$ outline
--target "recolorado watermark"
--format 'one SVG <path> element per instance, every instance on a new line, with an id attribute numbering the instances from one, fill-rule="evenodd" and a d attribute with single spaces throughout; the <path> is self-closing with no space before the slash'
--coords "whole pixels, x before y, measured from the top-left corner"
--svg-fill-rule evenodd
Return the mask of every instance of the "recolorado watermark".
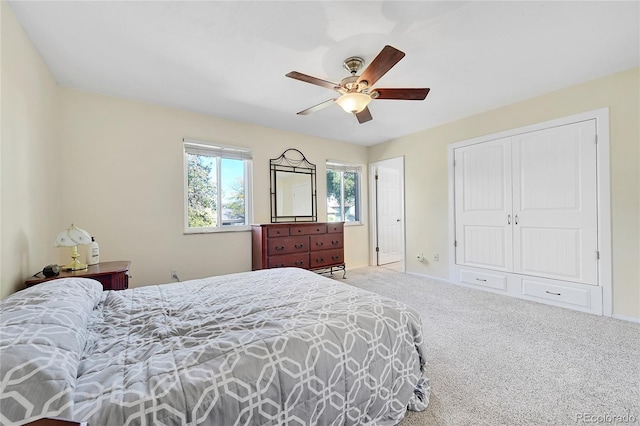
<path id="1" fill-rule="evenodd" d="M 576 413 L 575 418 L 577 423 L 604 424 L 626 424 L 633 423 L 637 422 L 637 416 L 629 413 L 623 414 L 622 415 L 606 413 L 588 413 Z"/>

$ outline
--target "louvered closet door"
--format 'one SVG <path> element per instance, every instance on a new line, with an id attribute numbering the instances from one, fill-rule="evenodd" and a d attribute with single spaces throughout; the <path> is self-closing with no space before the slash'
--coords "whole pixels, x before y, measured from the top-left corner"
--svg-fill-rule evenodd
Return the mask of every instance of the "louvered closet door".
<path id="1" fill-rule="evenodd" d="M 597 214 L 596 181 L 596 137 L 595 120 L 581 122 L 512 137 L 513 179 L 513 212 L 514 272 L 597 285 Z"/>
<path id="2" fill-rule="evenodd" d="M 511 174 L 511 151 L 510 138 L 455 149 L 455 180 L 456 260 L 456 264 L 503 270 L 510 270 L 512 266 L 512 228 L 509 222 L 512 207 Z"/>

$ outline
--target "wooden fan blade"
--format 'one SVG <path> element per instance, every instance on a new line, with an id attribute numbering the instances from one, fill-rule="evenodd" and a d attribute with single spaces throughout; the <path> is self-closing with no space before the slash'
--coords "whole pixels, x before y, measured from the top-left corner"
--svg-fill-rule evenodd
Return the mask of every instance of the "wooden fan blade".
<path id="1" fill-rule="evenodd" d="M 373 99 L 386 99 L 409 100 L 424 100 L 431 89 L 427 88 L 380 88 L 375 90 L 379 95 Z"/>
<path id="2" fill-rule="evenodd" d="M 355 114 L 360 124 L 362 124 L 371 120 L 372 120 L 372 116 L 368 107 L 366 107 L 360 112 Z"/>
<path id="3" fill-rule="evenodd" d="M 286 76 L 294 79 L 313 84 L 326 88 L 333 89 L 338 86 L 337 84 L 324 80 L 294 71 L 293 71 L 286 74 Z"/>
<path id="4" fill-rule="evenodd" d="M 366 80 L 370 88 L 376 82 L 397 63 L 405 56 L 405 53 L 388 45 L 387 44 L 364 71 L 358 80 L 359 83 Z"/>
<path id="5" fill-rule="evenodd" d="M 328 100 L 301 111 L 296 114 L 298 115 L 307 115 L 311 113 L 332 105 L 335 101 L 335 99 L 330 99 Z"/>

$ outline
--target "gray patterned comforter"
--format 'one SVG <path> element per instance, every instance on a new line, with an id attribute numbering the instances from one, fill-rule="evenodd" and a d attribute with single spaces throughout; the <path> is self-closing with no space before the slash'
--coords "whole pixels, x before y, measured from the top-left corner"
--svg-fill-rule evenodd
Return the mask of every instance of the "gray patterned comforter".
<path id="1" fill-rule="evenodd" d="M 289 268 L 236 274 L 127 290 L 102 292 L 100 283 L 86 279 L 55 280 L 21 291 L 0 302 L 0 424 L 19 424 L 48 415 L 86 421 L 91 425 L 395 425 L 402 419 L 408 406 L 416 411 L 427 407 L 430 386 L 423 374 L 425 363 L 419 315 L 403 304 L 300 269 Z"/>

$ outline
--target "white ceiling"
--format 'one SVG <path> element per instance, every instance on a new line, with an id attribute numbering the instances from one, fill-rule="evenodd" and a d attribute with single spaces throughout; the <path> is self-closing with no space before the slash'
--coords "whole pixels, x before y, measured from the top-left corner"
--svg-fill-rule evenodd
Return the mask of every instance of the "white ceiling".
<path id="1" fill-rule="evenodd" d="M 60 85 L 170 106 L 254 124 L 364 145 L 371 145 L 514 102 L 640 65 L 640 1 L 539 1 L 535 2 L 365 1 L 177 1 L 35 2 L 11 1 L 10 6 Z M 428 87 L 432 89 L 425 101 L 374 100 L 369 107 L 374 119 L 364 125 L 335 105 L 306 116 L 297 116 L 296 112 L 336 96 L 331 90 L 284 77 L 287 72 L 294 70 L 336 83 L 348 75 L 341 65 L 348 56 L 362 56 L 368 64 L 387 43 L 405 52 L 407 56 L 378 81 L 375 87 Z"/>

